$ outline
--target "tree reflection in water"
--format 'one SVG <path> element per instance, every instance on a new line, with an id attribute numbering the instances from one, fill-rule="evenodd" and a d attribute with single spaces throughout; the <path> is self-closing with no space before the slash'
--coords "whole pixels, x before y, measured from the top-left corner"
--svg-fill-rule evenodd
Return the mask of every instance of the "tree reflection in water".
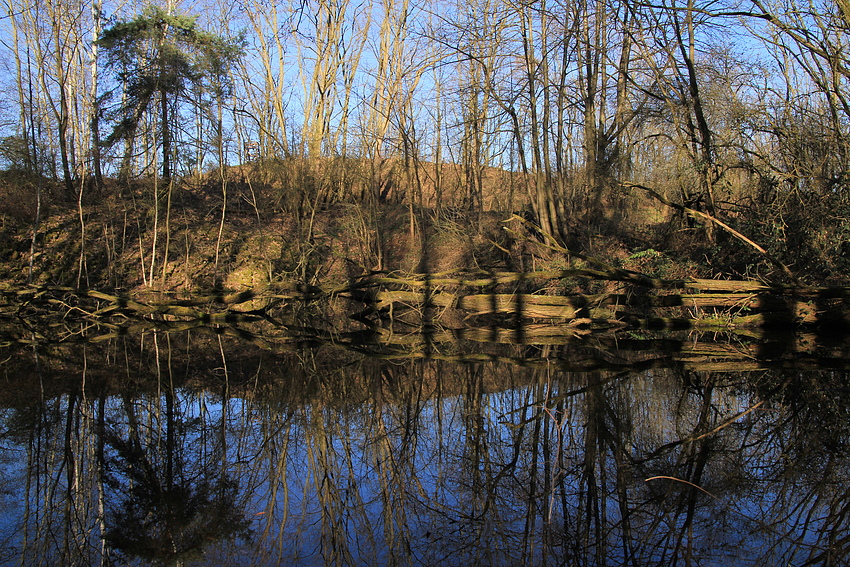
<path id="1" fill-rule="evenodd" d="M 125 411 L 131 425 L 125 430 L 129 438 L 123 438 L 118 427 L 113 427 L 106 437 L 107 444 L 114 451 L 107 467 L 107 483 L 110 489 L 106 538 L 112 548 L 126 556 L 135 557 L 162 564 L 180 564 L 197 554 L 211 541 L 239 536 L 247 538 L 249 523 L 237 506 L 238 484 L 210 460 L 211 454 L 189 456 L 193 425 L 175 415 L 173 393 L 167 391 L 164 395 L 166 407 L 165 440 L 156 432 L 143 442 L 138 432 L 136 410 L 128 404 Z"/>
<path id="2" fill-rule="evenodd" d="M 672 367 L 638 371 L 565 371 L 558 362 L 572 356 L 568 346 L 534 349 L 535 360 L 551 363 L 523 366 L 506 360 L 463 364 L 431 359 L 388 362 L 325 347 L 276 353 L 214 336 L 149 334 L 81 347 L 58 345 L 6 353 L 3 428 L 2 493 L 4 561 L 23 564 L 324 564 L 567 565 L 844 564 L 850 559 L 849 402 L 846 371 L 759 370 L 729 373 Z"/>

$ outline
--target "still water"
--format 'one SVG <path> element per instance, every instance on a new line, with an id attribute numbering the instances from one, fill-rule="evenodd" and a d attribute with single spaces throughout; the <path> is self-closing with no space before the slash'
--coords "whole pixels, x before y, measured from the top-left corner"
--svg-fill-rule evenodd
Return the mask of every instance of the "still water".
<path id="1" fill-rule="evenodd" d="M 509 340 L 499 328 L 467 334 L 428 332 L 330 335 L 303 330 L 278 336 L 223 327 L 110 330 L 90 325 L 46 329 L 19 328 L 3 331 L 0 352 L 0 563 L 14 565 L 845 565 L 850 561 L 850 396 L 844 339 L 788 336 L 775 339 L 730 336 L 622 334 L 590 337 L 532 327 Z"/>

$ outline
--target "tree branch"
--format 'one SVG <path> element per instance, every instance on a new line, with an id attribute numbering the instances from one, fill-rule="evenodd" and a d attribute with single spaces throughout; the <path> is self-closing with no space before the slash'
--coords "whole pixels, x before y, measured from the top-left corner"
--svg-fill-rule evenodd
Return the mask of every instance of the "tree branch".
<path id="1" fill-rule="evenodd" d="M 804 286 L 805 284 L 794 275 L 786 265 L 774 257 L 758 244 L 749 238 L 713 216 L 705 213 L 673 202 L 664 197 L 651 188 L 638 184 L 627 182 L 621 182 L 621 187 L 640 189 L 667 206 L 682 212 L 693 218 L 710 222 L 714 224 L 757 251 L 778 268 L 797 286 Z"/>

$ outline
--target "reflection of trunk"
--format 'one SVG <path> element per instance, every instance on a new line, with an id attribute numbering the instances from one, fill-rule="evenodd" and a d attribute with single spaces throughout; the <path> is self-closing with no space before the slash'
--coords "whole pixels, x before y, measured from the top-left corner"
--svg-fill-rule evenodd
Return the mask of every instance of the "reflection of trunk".
<path id="1" fill-rule="evenodd" d="M 697 487 L 701 486 L 702 475 L 712 451 L 711 447 L 712 443 L 711 437 L 707 437 L 701 440 L 689 443 L 684 449 L 685 469 L 684 479 L 690 484 L 683 489 L 678 504 L 678 513 L 685 509 L 684 524 L 679 528 L 676 546 L 676 551 L 682 551 L 684 546 L 686 564 L 691 564 L 693 549 L 692 538 L 688 537 L 687 543 L 683 545 L 684 538 L 690 535 L 695 515 L 697 501 L 702 493 Z M 711 430 L 710 420 L 713 412 L 712 402 L 713 392 L 713 379 L 710 374 L 707 378 L 708 383 L 702 393 L 703 401 L 698 421 L 692 436 L 697 437 Z"/>
<path id="2" fill-rule="evenodd" d="M 398 496 L 404 492 L 406 481 L 403 475 L 409 461 L 405 453 L 406 443 L 397 449 L 392 444 L 395 433 L 392 427 L 392 420 L 386 418 L 394 409 L 391 404 L 386 404 L 383 391 L 384 383 L 395 384 L 405 384 L 409 381 L 405 375 L 400 376 L 387 366 L 373 373 L 375 398 L 373 404 L 371 430 L 375 445 L 374 468 L 379 480 L 383 531 L 385 543 L 391 557 L 404 554 L 404 543 L 411 541 L 412 535 L 407 527 L 409 523 L 405 506 L 399 505 Z M 357 506 L 363 506 L 363 502 L 358 499 Z M 391 428 L 387 427 L 386 421 L 391 421 Z"/>
<path id="3" fill-rule="evenodd" d="M 328 564 L 349 564 L 353 562 L 347 539 L 341 535 L 346 533 L 345 520 L 346 516 L 345 511 L 346 504 L 343 500 L 343 489 L 338 485 L 346 476 L 340 471 L 334 458 L 335 454 L 333 446 L 334 436 L 330 429 L 336 424 L 326 422 L 329 416 L 318 411 L 314 418 L 318 423 L 318 430 L 314 432 L 313 442 L 314 460 L 310 465 L 314 473 L 314 480 L 319 503 L 322 510 L 321 526 L 323 546 Z"/>
<path id="4" fill-rule="evenodd" d="M 540 457 L 538 453 L 542 448 L 544 460 L 544 495 L 548 494 L 550 489 L 549 477 L 550 455 L 548 444 L 548 434 L 544 434 L 541 441 L 541 431 L 548 432 L 548 427 L 546 411 L 546 391 L 545 374 L 541 372 L 537 376 L 537 384 L 533 390 L 535 398 L 533 405 L 536 411 L 532 418 L 533 422 L 533 427 L 529 441 L 531 450 L 529 477 L 528 496 L 524 532 L 523 536 L 526 541 L 531 541 L 537 519 L 538 510 L 537 501 Z M 549 511 L 544 511 L 543 525 L 548 526 Z M 532 548 L 523 551 L 530 556 L 533 552 Z"/>
<path id="5" fill-rule="evenodd" d="M 599 377 L 591 374 L 587 380 L 597 383 L 590 386 L 585 396 L 586 402 L 586 426 L 581 480 L 584 487 L 584 517 L 585 523 L 580 531 L 584 550 L 594 548 L 600 564 L 604 563 L 605 551 L 603 534 L 605 518 L 603 514 L 604 506 L 600 494 L 604 496 L 605 492 L 604 487 L 600 490 L 597 468 L 598 460 L 601 464 L 600 470 L 604 472 L 604 451 L 600 451 L 604 446 L 606 432 L 605 421 L 605 403 L 603 387 L 598 383 Z"/>
<path id="6" fill-rule="evenodd" d="M 225 486 L 224 479 L 226 478 L 228 465 L 227 459 L 228 453 L 227 433 L 228 417 L 228 410 L 230 399 L 230 387 L 227 361 L 221 337 L 219 334 L 218 339 L 219 349 L 221 356 L 224 381 L 222 387 L 220 435 L 219 442 L 221 446 L 221 453 L 220 488 L 223 490 Z M 222 498 L 223 494 L 220 493 L 217 497 Z"/>
<path id="7" fill-rule="evenodd" d="M 65 470 L 66 478 L 65 495 L 63 499 L 64 508 L 63 537 L 63 553 L 65 558 L 68 562 L 72 556 L 72 549 L 73 527 L 75 520 L 74 516 L 76 488 L 76 480 L 75 476 L 76 468 L 73 446 L 74 421 L 76 410 L 76 395 L 72 392 L 68 397 L 66 412 L 66 417 L 64 441 L 64 454 L 62 464 Z"/>
<path id="8" fill-rule="evenodd" d="M 97 518 L 100 540 L 100 556 L 105 560 L 108 551 L 106 533 L 107 535 L 106 518 L 106 497 L 105 493 L 106 485 L 106 479 L 105 436 L 106 436 L 105 417 L 106 396 L 102 394 L 98 399 L 97 408 L 97 414 L 95 436 L 96 436 L 95 461 L 97 480 Z"/>
<path id="9" fill-rule="evenodd" d="M 465 454 L 472 480 L 472 488 L 476 500 L 480 500 L 482 491 L 486 484 L 482 477 L 482 467 L 486 467 L 487 455 L 483 410 L 481 400 L 483 393 L 483 378 L 480 367 L 468 366 L 465 381 L 464 408 Z"/>
<path id="10" fill-rule="evenodd" d="M 170 492 L 174 486 L 174 458 L 176 446 L 175 445 L 175 407 L 173 386 L 169 384 L 164 393 L 166 405 L 166 444 L 165 448 L 166 458 L 166 466 L 164 483 L 166 491 Z"/>
<path id="11" fill-rule="evenodd" d="M 621 530 L 621 539 L 624 556 L 624 565 L 636 564 L 631 524 L 631 518 L 634 509 L 629 497 L 629 490 L 633 481 L 631 457 L 627 445 L 631 437 L 631 427 L 630 410 L 621 403 L 614 406 L 617 411 L 611 413 L 615 420 L 614 429 L 611 440 L 615 466 L 615 486 L 617 502 L 620 514 Z"/>
<path id="12" fill-rule="evenodd" d="M 27 442 L 27 453 L 26 468 L 27 472 L 25 491 L 26 496 L 23 500 L 23 516 L 24 520 L 23 541 L 29 541 L 30 519 L 36 516 L 39 512 L 37 506 L 42 497 L 40 493 L 42 481 L 41 475 L 45 474 L 42 468 L 42 445 L 44 430 L 44 414 L 45 410 L 42 390 L 42 394 L 32 409 L 36 417 L 34 427 L 30 430 Z M 37 366 L 40 360 L 38 352 L 34 350 Z M 42 384 L 42 377 L 39 371 L 39 383 Z M 34 333 L 31 338 L 35 340 Z"/>
<path id="13" fill-rule="evenodd" d="M 494 508 L 497 484 L 493 479 L 490 449 L 487 436 L 485 396 L 483 367 L 470 365 L 466 367 L 463 396 L 464 458 L 463 465 L 467 470 L 460 473 L 468 477 L 469 504 L 465 507 L 471 521 L 472 541 L 486 541 L 487 535 L 492 531 L 495 520 Z M 481 563 L 487 565 L 494 564 L 490 549 L 485 546 L 481 550 Z"/>
<path id="14" fill-rule="evenodd" d="M 176 448 L 175 437 L 176 422 L 175 407 L 175 392 L 171 360 L 171 346 L 170 335 L 166 334 L 166 368 L 168 375 L 168 381 L 163 388 L 166 407 L 166 436 L 165 453 L 166 461 L 164 485 L 166 492 L 170 493 L 174 487 L 175 474 L 174 465 Z M 162 380 L 158 342 L 158 335 L 154 332 L 154 342 L 156 357 L 156 365 L 158 388 L 162 388 Z"/>

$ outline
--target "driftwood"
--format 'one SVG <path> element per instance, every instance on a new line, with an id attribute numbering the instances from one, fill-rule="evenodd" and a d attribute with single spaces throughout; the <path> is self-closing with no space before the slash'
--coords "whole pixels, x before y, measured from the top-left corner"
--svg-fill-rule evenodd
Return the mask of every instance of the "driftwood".
<path id="1" fill-rule="evenodd" d="M 266 311 L 275 305 L 285 301 L 309 301 L 324 295 L 317 287 L 298 284 L 292 284 L 261 292 L 251 290 L 229 293 L 208 294 L 179 297 L 159 292 L 145 291 L 128 294 L 110 293 L 98 290 L 73 288 L 60 286 L 38 286 L 30 285 L 18 287 L 10 286 L 0 289 L 0 313 L 8 315 L 31 315 L 37 312 L 58 314 L 64 317 L 73 316 L 101 320 L 116 316 L 134 318 L 159 318 L 166 317 L 174 319 L 212 321 L 225 319 L 239 313 Z M 256 309 L 246 307 L 258 304 L 262 307 Z"/>
<path id="2" fill-rule="evenodd" d="M 723 285 L 742 292 L 712 293 L 699 294 L 691 286 L 702 287 L 706 282 L 690 281 L 683 294 L 618 293 L 587 295 L 550 296 L 539 294 L 482 293 L 481 287 L 421 286 L 424 276 L 416 276 L 407 290 L 389 290 L 381 286 L 365 287 L 363 279 L 343 292 L 342 286 L 332 294 L 314 288 L 290 286 L 260 293 L 246 292 L 177 298 L 146 292 L 127 297 L 114 293 L 49 286 L 0 289 L 0 314 L 15 321 L 0 331 L 0 345 L 49 343 L 102 342 L 127 334 L 153 329 L 169 332 L 192 330 L 232 336 L 272 352 L 295 352 L 319 345 L 350 350 L 369 357 L 389 360 L 432 359 L 472 363 L 491 362 L 558 368 L 575 372 L 598 371 L 618 373 L 674 364 L 685 369 L 710 371 L 750 371 L 771 368 L 850 368 L 850 349 L 845 342 L 820 343 L 826 306 L 838 307 L 839 315 L 850 290 L 843 288 L 772 288 L 756 282 L 727 282 Z M 372 302 L 372 323 L 360 331 L 341 331 L 333 320 L 315 327 L 280 324 L 266 312 L 244 314 L 241 305 L 268 297 L 283 302 L 327 300 L 358 291 L 355 302 Z M 383 319 L 394 309 L 408 313 L 433 310 L 435 314 L 415 327 Z M 439 316 L 445 309 L 485 318 L 460 329 L 440 324 Z M 713 309 L 710 315 L 690 318 L 658 316 L 661 311 L 681 308 L 689 303 Z M 698 329 L 722 332 L 654 333 L 652 329 Z M 31 315 L 48 317 L 47 326 L 34 333 Z M 486 320 L 492 315 L 507 315 L 509 323 Z M 538 345 L 540 349 L 513 349 L 511 345 Z M 405 280 L 396 276 L 394 286 L 400 287 Z M 74 324 L 78 318 L 94 324 Z M 649 329 L 638 333 L 623 332 L 635 329 Z M 466 274 L 457 279 L 471 281 Z"/>
<path id="3" fill-rule="evenodd" d="M 407 276 L 378 275 L 360 280 L 333 292 L 367 304 L 365 315 L 394 316 L 401 311 L 417 311 L 426 320 L 438 320 L 446 310 L 453 310 L 466 317 L 499 315 L 525 320 L 546 320 L 563 323 L 579 319 L 616 320 L 630 327 L 660 329 L 735 329 L 786 324 L 802 326 L 826 323 L 850 323 L 846 303 L 850 295 L 850 288 L 774 285 L 752 280 L 719 280 L 697 279 L 664 280 L 651 278 L 633 272 L 612 269 L 576 269 L 523 273 L 509 272 L 426 274 Z M 544 288 L 546 282 L 564 278 L 614 281 L 622 290 L 613 293 L 554 295 L 539 293 L 505 293 L 506 290 L 527 287 Z"/>
<path id="4" fill-rule="evenodd" d="M 850 323 L 846 302 L 850 295 L 848 287 L 773 286 L 762 282 L 695 279 L 663 280 L 624 270 L 600 267 L 592 269 L 574 269 L 531 272 L 460 272 L 407 275 L 375 273 L 329 289 L 295 283 L 281 284 L 269 289 L 185 296 L 145 291 L 123 294 L 56 286 L 8 286 L 0 289 L 0 315 L 29 315 L 38 312 L 102 320 L 114 317 L 176 320 L 223 321 L 242 312 L 262 316 L 283 305 L 299 302 L 349 300 L 363 305 L 358 318 L 388 318 L 404 312 L 430 322 L 437 321 L 447 312 L 466 317 L 502 316 L 523 322 L 544 321 L 562 325 L 585 321 L 584 326 L 609 326 L 612 322 L 623 327 L 661 329 L 738 329 L 774 325 L 806 326 L 827 323 Z M 557 295 L 511 291 L 525 289 L 546 289 L 547 282 L 565 278 L 608 281 L 621 289 L 610 293 Z"/>

